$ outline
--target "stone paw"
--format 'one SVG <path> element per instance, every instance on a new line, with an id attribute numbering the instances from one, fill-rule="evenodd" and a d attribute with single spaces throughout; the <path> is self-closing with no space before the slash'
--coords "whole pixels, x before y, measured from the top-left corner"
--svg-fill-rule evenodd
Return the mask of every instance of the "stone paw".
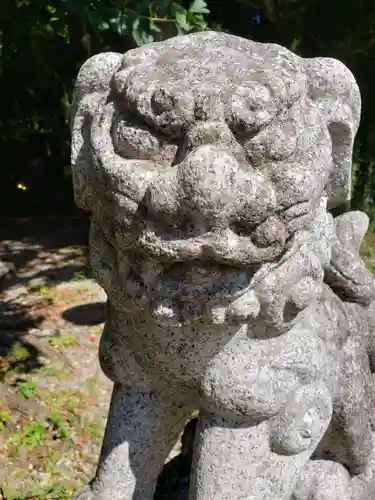
<path id="1" fill-rule="evenodd" d="M 295 455 L 310 448 L 314 449 L 324 434 L 331 420 L 332 411 L 331 396 L 327 389 L 319 384 L 301 387 L 294 393 L 290 395 L 284 407 L 277 416 L 270 421 L 270 445 L 273 452 L 284 455 Z"/>

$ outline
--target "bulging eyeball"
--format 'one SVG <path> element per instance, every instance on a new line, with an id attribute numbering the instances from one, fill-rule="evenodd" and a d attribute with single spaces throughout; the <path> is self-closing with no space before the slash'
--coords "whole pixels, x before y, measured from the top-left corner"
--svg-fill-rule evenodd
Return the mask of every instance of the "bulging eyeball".
<path id="1" fill-rule="evenodd" d="M 125 92 L 130 74 L 131 72 L 131 68 L 125 68 L 127 69 L 122 69 L 114 74 L 111 81 L 111 88 L 115 93 L 119 95 L 123 95 Z"/>
<path id="2" fill-rule="evenodd" d="M 160 147 L 158 138 L 146 128 L 134 123 L 133 121 L 124 117 L 115 124 L 112 130 L 113 140 L 116 152 L 125 158 L 132 159 L 146 160 L 150 159 L 159 152 Z"/>
<path id="3" fill-rule="evenodd" d="M 277 107 L 276 103 L 267 87 L 259 83 L 254 83 L 245 87 L 238 87 L 236 94 L 232 96 L 229 108 L 229 115 L 228 120 L 233 130 L 240 134 L 252 133 L 256 132 L 270 123 L 277 111 Z"/>
<path id="4" fill-rule="evenodd" d="M 159 88 L 152 94 L 151 101 L 155 115 L 159 115 L 166 112 L 170 112 L 174 110 L 177 106 L 179 101 L 177 92 L 173 92 L 173 89 L 168 89 L 168 91 L 164 88 Z"/>
<path id="5" fill-rule="evenodd" d="M 195 108 L 194 112 L 196 121 L 201 121 L 218 122 L 223 121 L 225 113 L 225 107 L 220 95 L 216 92 L 212 90 L 210 86 L 202 84 L 199 93 L 196 93 L 195 98 Z"/>
<path id="6" fill-rule="evenodd" d="M 182 87 L 160 87 L 155 90 L 151 96 L 151 114 L 148 118 L 159 128 L 168 132 L 173 135 L 180 133 L 188 128 L 189 124 L 193 123 L 194 119 L 194 99 L 188 90 Z"/>

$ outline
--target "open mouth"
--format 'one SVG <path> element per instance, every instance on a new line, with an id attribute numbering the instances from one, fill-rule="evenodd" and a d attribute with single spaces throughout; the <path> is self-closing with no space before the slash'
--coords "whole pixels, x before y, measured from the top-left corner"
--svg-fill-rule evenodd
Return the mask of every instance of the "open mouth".
<path id="1" fill-rule="evenodd" d="M 268 237 L 263 245 L 254 243 L 249 235 L 243 236 L 238 234 L 228 227 L 218 229 L 196 236 L 191 236 L 187 238 L 166 238 L 164 234 L 159 235 L 151 225 L 147 225 L 140 233 L 133 247 L 136 252 L 140 266 L 139 274 L 147 289 L 152 289 L 166 298 L 183 302 L 190 301 L 232 300 L 238 298 L 249 290 L 253 276 L 265 263 L 274 262 L 285 252 L 286 235 L 283 225 L 275 218 L 269 218 Z"/>
<path id="2" fill-rule="evenodd" d="M 157 235 L 152 231 L 146 230 L 141 233 L 135 245 L 136 249 L 147 256 L 168 264 L 197 260 L 207 262 L 213 261 L 231 267 L 258 266 L 275 260 L 283 253 L 285 244 L 285 233 L 279 238 L 277 237 L 270 245 L 262 247 L 254 244 L 249 237 L 240 236 L 228 228 L 219 232 L 209 232 L 204 235 L 181 240 L 177 239 L 173 240 L 167 240 Z"/>
<path id="3" fill-rule="evenodd" d="M 168 296 L 176 298 L 182 301 L 189 300 L 209 300 L 216 297 L 233 299 L 241 295 L 247 291 L 250 285 L 252 274 L 249 270 L 242 270 L 236 267 L 212 263 L 196 261 L 180 263 L 174 264 L 165 270 L 161 277 L 160 285 L 162 290 L 166 291 Z"/>

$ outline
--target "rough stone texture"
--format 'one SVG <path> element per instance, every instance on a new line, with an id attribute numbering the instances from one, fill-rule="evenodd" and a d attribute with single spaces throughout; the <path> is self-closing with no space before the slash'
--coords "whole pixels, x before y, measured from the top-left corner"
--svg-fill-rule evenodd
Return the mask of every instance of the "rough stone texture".
<path id="1" fill-rule="evenodd" d="M 72 125 L 72 161 L 76 202 L 81 207 L 91 211 L 91 261 L 95 276 L 108 294 L 108 315 L 99 353 L 102 369 L 116 383 L 96 478 L 75 498 L 111 500 L 152 500 L 159 472 L 176 438 L 194 409 L 200 410 L 190 487 L 190 500 L 373 500 L 375 483 L 373 394 L 375 282 L 359 258 L 359 248 L 369 222 L 363 213 L 351 212 L 334 220 L 328 211 L 350 198 L 352 148 L 360 117 L 360 93 L 351 72 L 340 62 L 327 58 L 303 59 L 275 44 L 261 44 L 225 34 L 205 32 L 140 47 L 125 54 L 102 53 L 85 62 L 77 78 Z"/>

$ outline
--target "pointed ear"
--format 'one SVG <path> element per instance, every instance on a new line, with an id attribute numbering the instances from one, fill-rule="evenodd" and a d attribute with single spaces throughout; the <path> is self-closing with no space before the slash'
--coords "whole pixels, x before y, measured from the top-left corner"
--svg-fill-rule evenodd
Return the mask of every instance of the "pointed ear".
<path id="1" fill-rule="evenodd" d="M 341 244 L 359 257 L 360 252 L 360 248 L 368 230 L 370 221 L 369 217 L 364 212 L 356 211 L 350 211 L 334 219 L 336 235 Z"/>
<path id="2" fill-rule="evenodd" d="M 71 111 L 71 125 L 73 126 L 74 119 L 80 103 L 85 96 L 96 93 L 108 93 L 110 89 L 110 82 L 114 74 L 120 66 L 123 58 L 123 54 L 110 52 L 104 52 L 96 55 L 90 58 L 84 63 L 80 69 L 76 79 L 73 95 L 73 99 Z"/>
<path id="3" fill-rule="evenodd" d="M 369 219 L 367 215 L 362 212 L 353 212 L 343 214 L 334 220 L 335 228 L 335 233 L 332 242 L 332 249 L 331 260 L 325 271 L 325 281 L 331 288 L 343 301 L 357 303 L 367 307 L 375 298 L 375 281 L 374 277 L 366 267 L 359 254 L 361 245 L 369 225 Z"/>
<path id="4" fill-rule="evenodd" d="M 77 77 L 73 95 L 73 99 L 71 111 L 71 161 L 75 201 L 80 208 L 91 211 L 95 181 L 89 153 L 90 145 L 90 130 L 92 118 L 103 98 L 109 93 L 111 78 L 122 62 L 122 54 L 109 52 L 96 55 L 87 60 L 81 68 Z"/>
<path id="5" fill-rule="evenodd" d="M 328 203 L 328 208 L 331 209 L 348 201 L 351 197 L 352 160 L 354 139 L 359 125 L 361 109 L 361 98 L 359 89 L 354 77 L 348 68 L 337 60 L 328 58 L 305 59 L 308 95 L 322 111 L 322 116 L 326 117 L 326 123 L 332 139 L 332 169 L 327 187 Z"/>

